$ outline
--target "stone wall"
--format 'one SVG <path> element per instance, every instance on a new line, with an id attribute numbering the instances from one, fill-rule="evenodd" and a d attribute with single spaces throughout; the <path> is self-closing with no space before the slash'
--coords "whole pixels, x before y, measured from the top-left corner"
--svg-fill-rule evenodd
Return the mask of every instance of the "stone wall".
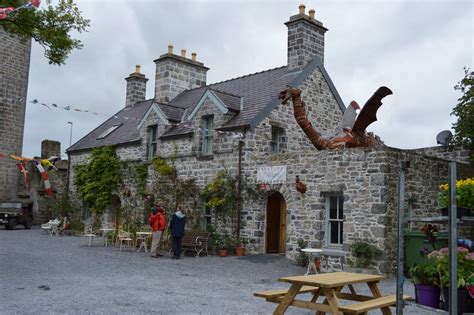
<path id="1" fill-rule="evenodd" d="M 430 156 L 436 157 L 447 160 L 453 160 L 458 162 L 468 164 L 470 158 L 470 154 L 469 150 L 460 147 L 456 147 L 434 146 L 436 147 L 417 148 L 419 149 L 409 150 L 420 154 L 424 154 Z"/>
<path id="2" fill-rule="evenodd" d="M 12 154 L 21 156 L 22 152 L 23 133 L 24 125 L 30 59 L 31 45 L 31 39 L 23 40 L 6 32 L 0 26 L 0 52 L 1 56 L 0 61 L 0 131 L 1 138 L 0 145 L 0 152 L 8 154 Z M 4 158 L 0 160 L 0 202 L 12 198 L 16 197 L 18 177 L 19 172 L 15 165 L 14 161 L 8 158 Z"/>
<path id="3" fill-rule="evenodd" d="M 393 273 L 393 265 L 396 248 L 396 223 L 398 174 L 401 160 L 410 160 L 410 166 L 406 178 L 406 194 L 407 198 L 405 208 L 411 203 L 414 217 L 440 215 L 437 204 L 438 186 L 447 180 L 447 163 L 442 160 L 391 148 L 382 148 L 364 149 L 357 148 L 337 151 L 324 151 L 308 150 L 300 153 L 284 154 L 258 159 L 253 167 L 246 170 L 246 174 L 251 182 L 256 182 L 256 174 L 258 166 L 276 166 L 285 165 L 287 169 L 287 184 L 270 185 L 268 195 L 276 191 L 280 192 L 285 199 L 287 207 L 286 225 L 287 229 L 287 256 L 291 258 L 296 256 L 297 240 L 301 238 L 309 242 L 309 246 L 319 248 L 325 245 L 325 225 L 326 219 L 325 194 L 333 192 L 343 193 L 344 201 L 343 250 L 350 253 L 350 243 L 359 239 L 366 240 L 383 250 L 386 255 L 377 263 L 377 269 L 382 273 Z M 265 252 L 266 197 L 259 202 L 245 204 L 243 213 L 248 224 L 242 234 L 252 240 L 255 252 Z M 294 181 L 296 174 L 307 185 L 308 190 L 305 195 L 296 191 Z"/>

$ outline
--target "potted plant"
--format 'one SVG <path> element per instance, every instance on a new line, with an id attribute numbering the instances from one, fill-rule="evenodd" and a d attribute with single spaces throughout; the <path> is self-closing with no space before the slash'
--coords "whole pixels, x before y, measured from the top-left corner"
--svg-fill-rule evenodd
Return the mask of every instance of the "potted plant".
<path id="1" fill-rule="evenodd" d="M 470 296 L 466 286 L 471 281 L 474 276 L 474 253 L 470 253 L 469 250 L 463 247 L 457 247 L 457 277 L 458 299 L 458 312 L 463 313 L 474 312 L 474 299 Z M 437 260 L 437 270 L 440 276 L 440 283 L 443 293 L 445 303 L 444 304 L 445 310 L 449 310 L 449 267 L 448 269 L 449 252 L 448 248 L 443 248 L 429 254 L 428 257 L 433 258 Z"/>
<path id="2" fill-rule="evenodd" d="M 219 255 L 220 257 L 224 257 L 228 256 L 228 249 L 230 246 L 230 238 L 228 234 L 225 234 L 224 237 L 220 238 L 219 239 L 218 243 L 219 247 Z"/>
<path id="3" fill-rule="evenodd" d="M 456 180 L 456 194 L 457 216 L 459 219 L 463 216 L 468 216 L 471 214 L 471 210 L 474 209 L 474 178 L 467 178 L 467 179 Z M 444 216 L 448 215 L 448 202 L 449 186 L 446 182 L 446 184 L 439 185 L 440 191 L 438 198 L 438 203 Z"/>
<path id="4" fill-rule="evenodd" d="M 241 241 L 237 243 L 239 244 L 237 246 L 236 244 L 235 250 L 236 256 L 245 256 L 245 247 L 248 243 L 248 240 L 244 238 L 243 238 L 239 240 Z"/>
<path id="5" fill-rule="evenodd" d="M 416 265 L 411 268 L 409 272 L 410 277 L 414 283 L 415 287 L 416 302 L 423 305 L 435 308 L 439 308 L 440 292 L 439 281 L 439 277 L 437 267 L 437 260 L 434 258 L 429 258 Z"/>

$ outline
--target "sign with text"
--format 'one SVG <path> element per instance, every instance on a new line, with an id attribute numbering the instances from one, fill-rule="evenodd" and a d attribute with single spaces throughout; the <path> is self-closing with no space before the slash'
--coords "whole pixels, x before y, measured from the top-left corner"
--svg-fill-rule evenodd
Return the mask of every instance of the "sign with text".
<path id="1" fill-rule="evenodd" d="M 286 183 L 286 166 L 270 166 L 268 167 L 259 167 L 257 170 L 257 182 L 259 183 L 276 184 L 282 184 Z"/>

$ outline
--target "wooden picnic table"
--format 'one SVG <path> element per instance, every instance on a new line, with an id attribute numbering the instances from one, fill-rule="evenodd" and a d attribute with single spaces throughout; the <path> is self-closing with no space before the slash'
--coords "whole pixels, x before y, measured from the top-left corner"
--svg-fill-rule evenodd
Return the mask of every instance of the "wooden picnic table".
<path id="1" fill-rule="evenodd" d="M 268 302 L 279 303 L 273 314 L 284 314 L 290 305 L 296 307 L 318 311 L 318 314 L 332 313 L 335 314 L 366 314 L 367 310 L 376 309 L 381 309 L 383 315 L 392 314 L 388 306 L 395 304 L 395 295 L 383 297 L 379 289 L 378 282 L 386 277 L 380 275 L 373 275 L 343 272 L 285 277 L 278 280 L 292 284 L 288 290 L 277 290 L 258 292 L 253 295 L 259 297 L 264 297 Z M 356 293 L 353 284 L 366 283 L 371 291 L 372 296 L 360 295 Z M 311 301 L 294 299 L 300 293 L 313 293 Z M 346 305 L 339 304 L 340 299 L 345 300 L 357 301 L 358 303 Z M 346 285 L 349 289 L 350 293 L 340 292 Z M 318 297 L 324 297 L 324 303 L 317 303 Z M 404 299 L 409 299 L 409 296 L 404 296 Z"/>

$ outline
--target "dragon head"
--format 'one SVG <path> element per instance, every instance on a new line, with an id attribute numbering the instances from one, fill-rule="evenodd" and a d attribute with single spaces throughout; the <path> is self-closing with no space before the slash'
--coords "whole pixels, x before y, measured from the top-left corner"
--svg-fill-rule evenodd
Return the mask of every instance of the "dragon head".
<path id="1" fill-rule="evenodd" d="M 287 103 L 291 97 L 293 100 L 295 97 L 299 97 L 301 93 L 301 90 L 288 86 L 288 88 L 280 92 L 279 99 L 282 100 L 282 104 L 287 104 Z"/>

